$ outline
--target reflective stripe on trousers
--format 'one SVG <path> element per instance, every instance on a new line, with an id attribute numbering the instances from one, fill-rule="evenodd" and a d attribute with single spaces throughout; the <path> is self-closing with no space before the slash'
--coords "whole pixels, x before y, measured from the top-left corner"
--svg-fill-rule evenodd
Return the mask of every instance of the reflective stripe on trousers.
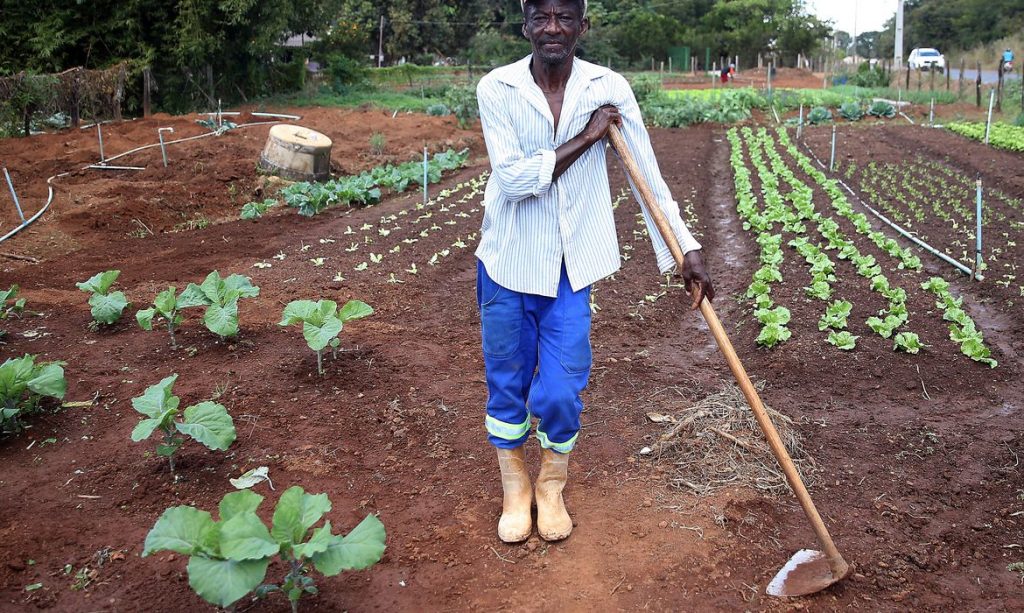
<path id="1" fill-rule="evenodd" d="M 510 449 L 522 445 L 529 436 L 531 415 L 539 419 L 537 435 L 542 447 L 565 453 L 570 452 L 577 440 L 583 404 L 580 395 L 586 387 L 591 368 L 592 354 L 589 336 L 591 320 L 590 287 L 572 292 L 563 264 L 557 298 L 552 298 L 516 292 L 500 286 L 491 279 L 482 263 L 478 261 L 477 297 L 481 315 L 482 342 L 488 390 L 486 426 L 489 441 L 496 447 Z"/>

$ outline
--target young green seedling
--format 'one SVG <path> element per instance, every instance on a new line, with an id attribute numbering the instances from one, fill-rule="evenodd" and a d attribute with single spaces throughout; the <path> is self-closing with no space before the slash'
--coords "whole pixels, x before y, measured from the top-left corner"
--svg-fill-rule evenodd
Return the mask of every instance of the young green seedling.
<path id="1" fill-rule="evenodd" d="M 24 310 L 26 299 L 22 298 L 18 300 L 16 297 L 20 287 L 16 284 L 11 286 L 9 290 L 0 290 L 0 320 L 7 319 L 10 315 L 21 314 Z"/>
<path id="2" fill-rule="evenodd" d="M 157 446 L 157 455 L 168 458 L 172 475 L 176 474 L 173 455 L 186 440 L 177 434 L 187 435 L 212 450 L 225 450 L 236 440 L 236 431 L 231 417 L 224 406 L 208 400 L 184 409 L 182 422 L 174 420 L 179 413 L 180 399 L 172 394 L 172 388 L 178 377 L 174 374 L 147 388 L 143 395 L 132 400 L 133 407 L 147 417 L 136 425 L 131 434 L 132 441 L 137 442 L 148 438 L 158 429 L 163 439 Z"/>
<path id="3" fill-rule="evenodd" d="M 88 301 L 91 308 L 91 313 L 95 324 L 113 324 L 119 320 L 124 310 L 129 304 L 123 292 L 119 291 L 112 292 L 109 290 L 120 274 L 120 270 L 109 270 L 95 275 L 85 282 L 75 284 L 82 291 L 92 294 Z"/>
<path id="4" fill-rule="evenodd" d="M 212 271 L 199 286 L 191 282 L 177 299 L 177 308 L 206 307 L 203 321 L 209 330 L 222 337 L 232 337 L 238 333 L 238 299 L 255 297 L 259 295 L 259 288 L 253 285 L 250 278 L 241 275 L 233 274 L 223 280 L 217 271 Z"/>
<path id="5" fill-rule="evenodd" d="M 240 218 L 244 220 L 254 220 L 260 218 L 271 208 L 278 204 L 277 200 L 273 199 L 267 199 L 262 202 L 251 202 L 244 204 L 241 210 Z"/>
<path id="6" fill-rule="evenodd" d="M 63 363 L 55 362 L 35 364 L 36 356 L 26 355 L 21 358 L 6 359 L 0 367 L 0 433 L 16 432 L 21 429 L 20 417 L 37 411 L 43 397 L 51 397 L 60 400 L 64 398 L 67 386 L 64 376 Z"/>
<path id="7" fill-rule="evenodd" d="M 136 319 L 141 328 L 145 330 L 152 330 L 153 320 L 158 316 L 164 319 L 171 339 L 172 348 L 177 348 L 176 340 L 174 334 L 175 330 L 184 319 L 178 310 L 179 306 L 176 297 L 176 288 L 172 286 L 158 294 L 154 300 L 154 306 L 137 312 Z"/>
<path id="8" fill-rule="evenodd" d="M 316 594 L 318 590 L 309 574 L 313 568 L 328 578 L 347 570 L 362 570 L 377 564 L 385 549 L 386 532 L 382 523 L 375 515 L 369 515 L 346 536 L 333 534 L 330 520 L 309 532 L 333 506 L 326 494 L 307 494 L 301 487 L 295 486 L 285 491 L 278 500 L 269 531 L 256 512 L 265 497 L 248 490 L 229 493 L 223 497 L 219 505 L 220 521 L 215 521 L 210 513 L 186 505 L 166 509 L 146 537 L 142 557 L 161 551 L 170 551 L 189 556 L 188 568 L 189 584 L 203 600 L 220 607 L 231 607 L 250 592 L 261 598 L 279 590 L 288 597 L 293 613 L 298 610 L 298 604 L 304 594 Z M 263 584 L 270 562 L 280 560 L 288 570 L 281 585 Z"/>
<path id="9" fill-rule="evenodd" d="M 328 300 L 311 301 L 306 299 L 290 302 L 284 309 L 280 326 L 287 326 L 302 323 L 303 333 L 309 347 L 316 352 L 318 373 L 324 375 L 322 360 L 323 351 L 328 345 L 335 349 L 341 344 L 338 336 L 347 322 L 366 317 L 373 313 L 373 309 L 365 303 L 357 300 L 351 300 L 339 311 L 336 302 Z"/>

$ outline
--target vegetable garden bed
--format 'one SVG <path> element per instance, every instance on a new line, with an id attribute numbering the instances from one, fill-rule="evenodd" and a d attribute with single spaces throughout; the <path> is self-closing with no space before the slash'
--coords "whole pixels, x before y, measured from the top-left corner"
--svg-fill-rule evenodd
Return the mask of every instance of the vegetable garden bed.
<path id="1" fill-rule="evenodd" d="M 329 494 L 331 528 L 321 532 L 324 498 L 315 496 L 317 536 L 300 545 L 318 572 L 304 578 L 271 551 L 265 538 L 247 561 L 271 581 L 320 591 L 302 596 L 302 611 L 531 609 L 543 597 L 546 606 L 571 610 L 601 602 L 613 609 L 677 610 L 702 603 L 725 610 L 777 607 L 761 591 L 779 564 L 812 538 L 791 499 L 731 486 L 700 500 L 671 486 L 672 467 L 650 462 L 636 453 L 664 431 L 647 413 L 681 416 L 729 378 L 723 361 L 675 281 L 657 275 L 648 232 L 613 160 L 613 197 L 624 268 L 593 291 L 593 375 L 566 498 L 577 524 L 571 540 L 500 545 L 493 534 L 500 506 L 500 479 L 481 424 L 485 392 L 473 280 L 486 164 L 474 159 L 435 189 L 425 206 L 419 193 L 382 194 L 382 203 L 368 208 L 333 207 L 310 219 L 288 211 L 252 221 L 236 219 L 242 202 L 223 200 L 224 224 L 127 240 L 118 224 L 74 232 L 77 243 L 43 249 L 54 235 L 46 224 L 7 248 L 43 261 L 1 260 L 0 292 L 19 284 L 17 296 L 7 297 L 2 356 L 39 355 L 36 366 L 60 359 L 66 381 L 63 409 L 44 397 L 42 413 L 27 415 L 25 430 L 0 442 L 0 608 L 57 610 L 208 610 L 188 585 L 188 556 L 199 564 L 227 563 L 212 553 L 162 553 L 152 546 L 142 558 L 146 536 L 169 507 L 220 524 L 236 521 L 219 506 L 237 479 L 246 478 L 264 499 L 233 497 L 245 510 L 244 524 L 265 537 L 258 524 L 273 528 L 276 510 L 307 499 L 294 489 Z M 751 190 L 758 202 L 770 176 L 778 178 L 778 208 L 809 193 L 789 181 L 806 185 L 819 219 L 771 222 L 780 234 L 804 224 L 778 244 L 782 280 L 772 282 L 773 307 L 790 309 L 791 338 L 769 350 L 756 346 L 761 333 L 746 295 L 763 248 L 742 228 L 726 132 L 713 128 L 653 131 L 653 141 L 665 176 L 707 252 L 720 297 L 715 304 L 751 374 L 766 382 L 764 397 L 792 420 L 818 465 L 813 495 L 845 555 L 857 564 L 858 577 L 804 603 L 812 609 L 865 607 L 875 610 L 1019 609 L 1019 574 L 1007 570 L 1020 553 L 1003 545 L 1020 541 L 1017 454 L 1024 442 L 1015 390 L 1019 386 L 1019 360 L 1014 355 L 1022 318 L 987 294 L 921 257 L 924 272 L 900 269 L 898 261 L 831 205 L 834 201 L 770 131 L 748 137 L 757 141 L 767 181 L 750 161 Z M 130 442 L 141 419 L 131 400 L 176 373 L 173 395 L 193 411 L 171 425 L 181 435 L 201 418 L 197 406 L 222 405 L 236 434 L 224 451 L 189 439 L 173 453 L 177 482 L 153 440 Z M 217 313 L 228 305 L 186 307 L 173 349 L 166 333 L 141 330 L 133 315 L 153 304 L 153 327 L 165 325 L 155 296 L 171 287 L 248 277 L 259 294 L 237 301 L 237 334 L 223 338 L 208 327 L 206 311 Z M 933 276 L 947 276 L 1001 364 L 996 369 L 972 362 L 949 337 L 933 293 L 941 283 L 920 289 Z M 383 560 L 370 570 L 336 574 L 335 557 L 305 545 L 331 543 L 376 514 L 387 531 Z M 104 271 L 120 270 L 108 297 L 119 291 L 133 304 L 113 323 L 92 328 L 91 297 L 74 286 Z M 894 341 L 871 331 L 867 321 L 905 291 L 908 319 L 896 332 L 915 331 L 926 346 L 916 355 L 892 351 Z M 863 257 L 872 256 L 890 283 L 888 294 L 827 247 L 828 215 Z M 307 302 L 283 311 L 294 300 L 364 301 L 374 314 L 343 326 L 336 353 L 329 340 L 330 303 L 319 303 L 323 326 Z M 89 203 L 109 208 L 141 206 L 126 177 L 76 177 L 89 182 Z M 847 330 L 859 337 L 855 350 L 833 348 L 818 325 L 833 301 L 848 300 Z M 807 295 L 823 253 L 832 262 L 828 301 Z M 168 192 L 187 188 L 192 172 L 185 164 L 162 177 Z M 279 611 L 287 598 L 271 593 L 268 600 L 239 604 L 248 611 Z M 68 218 L 49 223 L 72 232 Z"/>

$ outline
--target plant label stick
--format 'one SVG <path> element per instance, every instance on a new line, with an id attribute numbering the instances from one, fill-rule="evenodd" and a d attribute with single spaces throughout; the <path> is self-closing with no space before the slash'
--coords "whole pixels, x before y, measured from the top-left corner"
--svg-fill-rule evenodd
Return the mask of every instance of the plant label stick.
<path id="1" fill-rule="evenodd" d="M 976 248 L 975 271 L 973 275 L 976 279 L 980 279 L 979 273 L 981 272 L 982 258 L 982 205 L 983 201 L 982 182 L 980 178 L 976 181 L 976 221 L 977 225 L 976 232 Z"/>
<path id="2" fill-rule="evenodd" d="M 105 159 L 103 139 L 101 126 L 100 122 L 96 122 L 97 130 L 99 147 L 100 159 L 100 164 L 104 164 L 106 163 Z"/>

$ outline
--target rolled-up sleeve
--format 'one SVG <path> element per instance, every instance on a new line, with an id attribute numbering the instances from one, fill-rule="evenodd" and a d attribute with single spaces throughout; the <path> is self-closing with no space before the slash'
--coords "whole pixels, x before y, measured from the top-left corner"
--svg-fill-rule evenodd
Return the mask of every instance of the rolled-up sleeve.
<path id="1" fill-rule="evenodd" d="M 553 149 L 541 149 L 530 152 L 523 151 L 508 112 L 509 100 L 505 100 L 504 84 L 496 80 L 484 78 L 477 87 L 477 94 L 481 121 L 486 144 L 494 176 L 503 195 L 512 203 L 531 197 L 540 197 L 546 194 L 551 187 L 557 155 Z"/>
<path id="2" fill-rule="evenodd" d="M 643 121 L 639 106 L 628 83 L 623 77 L 616 75 L 617 84 L 616 93 L 620 92 L 618 105 L 623 121 L 623 134 L 647 183 L 653 192 L 664 215 L 668 221 L 684 254 L 702 248 L 681 218 L 678 204 L 673 198 L 659 168 L 648 133 Z M 630 177 L 630 184 L 636 197 L 643 205 L 643 212 L 660 271 L 664 273 L 670 272 L 677 265 L 668 246 L 661 236 L 645 203 L 644 203 Z"/>

